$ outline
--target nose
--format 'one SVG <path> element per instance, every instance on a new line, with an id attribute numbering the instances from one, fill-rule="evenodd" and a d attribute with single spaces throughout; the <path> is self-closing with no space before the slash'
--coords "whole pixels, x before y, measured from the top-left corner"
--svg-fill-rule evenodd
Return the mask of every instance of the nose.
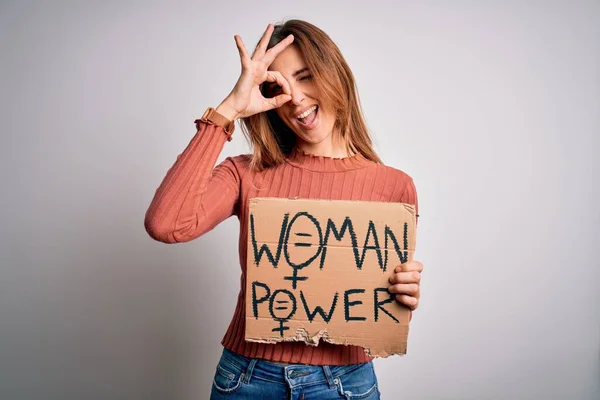
<path id="1" fill-rule="evenodd" d="M 304 101 L 306 96 L 300 87 L 296 85 L 292 84 L 290 87 L 291 95 L 292 97 L 291 102 L 295 105 L 299 105 Z"/>

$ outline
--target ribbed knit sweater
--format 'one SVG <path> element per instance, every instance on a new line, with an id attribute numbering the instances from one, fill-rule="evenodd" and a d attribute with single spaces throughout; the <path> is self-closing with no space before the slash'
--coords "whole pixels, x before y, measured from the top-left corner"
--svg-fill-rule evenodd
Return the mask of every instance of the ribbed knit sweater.
<path id="1" fill-rule="evenodd" d="M 322 341 L 315 347 L 299 342 L 283 342 L 275 344 L 245 342 L 245 296 L 249 200 L 255 197 L 268 197 L 399 202 L 417 205 L 417 193 L 412 179 L 405 172 L 368 160 L 359 154 L 344 158 L 333 158 L 308 154 L 295 148 L 282 164 L 258 172 L 249 170 L 250 155 L 241 155 L 227 158 L 217 166 L 217 160 L 229 136 L 221 127 L 201 121 L 197 132 L 169 170 L 158 188 L 146 213 L 145 228 L 149 235 L 156 240 L 167 243 L 184 242 L 190 241 L 210 231 L 218 224 L 232 215 L 236 215 L 240 222 L 239 245 L 239 259 L 241 270 L 240 288 L 235 311 L 230 324 L 221 342 L 227 349 L 247 357 L 258 358 L 279 362 L 319 365 L 343 365 L 367 362 L 372 359 L 361 347 L 330 344 Z"/>

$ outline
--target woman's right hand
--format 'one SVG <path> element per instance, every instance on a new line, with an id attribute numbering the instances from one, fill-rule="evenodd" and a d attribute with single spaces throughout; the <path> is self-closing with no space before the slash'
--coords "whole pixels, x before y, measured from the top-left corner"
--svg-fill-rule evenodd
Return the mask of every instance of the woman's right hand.
<path id="1" fill-rule="evenodd" d="M 268 68 L 278 54 L 293 42 L 294 38 L 290 35 L 270 49 L 266 50 L 274 28 L 272 24 L 269 24 L 252 56 L 249 56 L 241 37 L 235 35 L 236 44 L 241 58 L 242 72 L 235 86 L 227 97 L 215 110 L 231 120 L 242 118 L 279 107 L 291 99 L 291 93 L 289 85 L 285 78 L 278 71 L 268 71 Z M 276 82 L 282 89 L 283 93 L 272 98 L 265 98 L 260 91 L 260 85 L 264 82 Z"/>

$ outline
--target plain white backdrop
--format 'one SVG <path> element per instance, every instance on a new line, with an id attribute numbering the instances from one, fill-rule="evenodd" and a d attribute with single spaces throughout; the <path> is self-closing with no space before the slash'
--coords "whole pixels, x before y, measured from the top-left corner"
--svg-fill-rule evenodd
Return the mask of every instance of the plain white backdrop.
<path id="1" fill-rule="evenodd" d="M 375 361 L 383 399 L 600 399 L 600 265 L 594 252 L 600 246 L 598 176 L 600 121 L 600 4 L 596 1 L 462 1 L 279 2 L 33 1 L 0 1 L 0 83 L 2 208 L 0 214 L 0 399 L 58 399 L 206 399 L 221 349 L 220 342 L 231 317 L 239 287 L 238 220 L 230 218 L 204 237 L 187 244 L 167 245 L 152 241 L 143 229 L 144 214 L 158 184 L 195 132 L 193 120 L 226 97 L 241 72 L 233 35 L 238 33 L 252 49 L 268 23 L 291 18 L 305 19 L 324 29 L 341 49 L 356 76 L 366 118 L 383 161 L 413 176 L 419 193 L 420 217 L 416 258 L 423 262 L 422 302 L 412 321 L 408 354 Z M 226 146 L 220 159 L 249 151 L 240 133 Z"/>

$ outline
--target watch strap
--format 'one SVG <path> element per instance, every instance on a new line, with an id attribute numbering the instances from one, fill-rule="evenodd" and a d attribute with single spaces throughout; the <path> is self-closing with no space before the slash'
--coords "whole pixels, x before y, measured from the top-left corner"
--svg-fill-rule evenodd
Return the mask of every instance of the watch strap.
<path id="1" fill-rule="evenodd" d="M 211 123 L 215 125 L 219 126 L 225 130 L 228 135 L 228 141 L 232 141 L 232 135 L 235 128 L 235 121 L 232 121 L 227 118 L 219 113 L 212 107 L 208 107 L 200 119 L 194 121 L 196 125 L 197 130 L 199 130 L 199 121 Z"/>

